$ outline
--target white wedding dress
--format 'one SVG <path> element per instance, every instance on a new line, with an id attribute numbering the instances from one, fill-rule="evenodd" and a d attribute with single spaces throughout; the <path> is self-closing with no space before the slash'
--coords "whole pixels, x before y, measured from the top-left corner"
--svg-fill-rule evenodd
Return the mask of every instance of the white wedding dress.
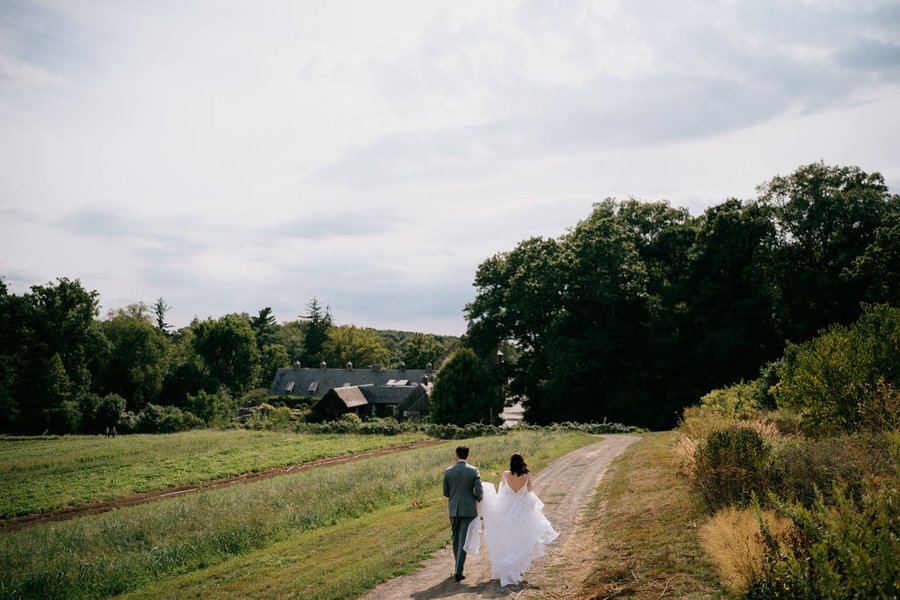
<path id="1" fill-rule="evenodd" d="M 492 565 L 492 577 L 499 579 L 502 586 L 519 584 L 522 580 L 522 573 L 527 571 L 533 561 L 544 555 L 544 546 L 556 539 L 559 533 L 554 530 L 542 511 L 544 505 L 534 492 L 529 492 L 526 484 L 516 493 L 502 481 L 498 491 L 490 482 L 483 482 L 484 496 L 479 505 L 479 512 L 483 518 L 483 534 Z M 465 547 L 466 553 L 477 553 L 479 549 L 479 533 L 481 522 L 475 518 L 469 526 Z"/>

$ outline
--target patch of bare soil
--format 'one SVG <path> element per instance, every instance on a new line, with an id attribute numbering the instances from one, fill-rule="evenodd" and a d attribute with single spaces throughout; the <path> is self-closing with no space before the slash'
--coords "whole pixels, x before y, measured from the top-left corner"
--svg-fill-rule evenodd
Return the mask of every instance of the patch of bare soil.
<path id="1" fill-rule="evenodd" d="M 436 599 L 450 597 L 464 599 L 487 598 L 564 598 L 577 596 L 577 590 L 561 587 L 559 576 L 569 581 L 565 569 L 571 564 L 589 572 L 589 549 L 584 545 L 590 543 L 590 536 L 573 535 L 582 509 L 591 498 L 598 482 L 613 459 L 639 437 L 628 435 L 607 435 L 598 442 L 567 454 L 548 465 L 534 479 L 535 492 L 545 504 L 544 513 L 561 536 L 547 547 L 547 554 L 533 564 L 530 570 L 524 574 L 525 582 L 516 586 L 501 587 L 498 580 L 491 578 L 489 556 L 485 547 L 476 555 L 470 555 L 467 559 L 464 573 L 467 578 L 457 583 L 453 578 L 454 565 L 451 549 L 447 547 L 437 552 L 415 573 L 386 582 L 365 596 L 366 600 Z M 580 578 L 572 577 L 571 581 L 580 583 L 584 578 L 583 574 Z M 473 464 L 477 465 L 477 457 L 473 456 Z M 548 580 L 548 572 L 554 581 Z"/>
<path id="2" fill-rule="evenodd" d="M 263 471 L 246 473 L 236 476 L 138 494 L 113 500 L 93 502 L 0 520 L 0 531 L 13 531 L 41 523 L 66 520 L 109 511 L 124 507 L 176 497 L 190 493 L 252 482 L 311 469 L 342 464 L 363 459 L 445 443 L 445 440 L 430 439 L 412 443 L 373 449 L 367 451 L 317 459 L 287 466 L 270 468 Z"/>

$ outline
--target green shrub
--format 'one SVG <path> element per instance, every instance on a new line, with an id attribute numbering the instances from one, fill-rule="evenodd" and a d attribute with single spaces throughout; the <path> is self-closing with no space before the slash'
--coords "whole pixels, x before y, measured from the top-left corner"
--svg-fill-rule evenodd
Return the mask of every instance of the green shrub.
<path id="1" fill-rule="evenodd" d="M 759 414 L 761 408 L 757 401 L 758 394 L 755 382 L 747 383 L 743 381 L 726 388 L 716 389 L 702 397 L 701 404 L 705 409 L 715 411 L 724 416 L 739 419 L 749 419 Z"/>
<path id="2" fill-rule="evenodd" d="M 814 339 L 800 345 L 788 344 L 780 380 L 774 389 L 778 406 L 794 409 L 802 415 L 801 426 L 805 432 L 816 435 L 823 435 L 881 426 L 879 422 L 867 423 L 862 420 L 864 416 L 878 416 L 878 411 L 860 410 L 879 393 L 879 385 L 900 387 L 900 309 L 884 305 L 864 306 L 864 312 L 858 321 L 849 327 L 833 326 Z"/>
<path id="3" fill-rule="evenodd" d="M 777 403 L 773 391 L 774 386 L 778 383 L 781 377 L 781 371 L 783 368 L 783 360 L 780 359 L 775 361 L 768 363 L 761 368 L 759 377 L 755 380 L 749 383 L 751 396 L 756 405 L 763 410 L 771 411 L 777 409 Z"/>
<path id="4" fill-rule="evenodd" d="M 202 427 L 205 423 L 192 413 L 173 406 L 162 406 L 149 404 L 136 415 L 134 428 L 137 433 L 170 433 Z"/>
<path id="5" fill-rule="evenodd" d="M 359 425 L 362 423 L 362 419 L 357 414 L 353 413 L 346 413 L 341 415 L 338 420 L 344 422 L 354 425 Z"/>
<path id="6" fill-rule="evenodd" d="M 792 534 L 781 540 L 774 538 L 763 522 L 764 558 L 761 573 L 750 585 L 746 597 L 751 600 L 775 598 L 796 599 L 897 598 L 900 594 L 900 492 L 896 485 L 871 485 L 858 503 L 842 491 L 834 494 L 836 501 L 832 507 L 820 498 L 811 509 L 796 503 L 784 503 L 773 499 L 779 512 L 791 519 L 794 525 Z"/>
<path id="7" fill-rule="evenodd" d="M 238 404 L 241 407 L 257 406 L 264 402 L 268 402 L 270 398 L 268 394 L 268 390 L 265 388 L 253 388 L 244 393 L 239 399 Z"/>
<path id="8" fill-rule="evenodd" d="M 774 448 L 767 476 L 771 491 L 782 498 L 811 506 L 819 496 L 827 502 L 833 502 L 833 491 L 838 485 L 857 499 L 865 481 L 875 477 L 890 477 L 897 464 L 891 449 L 892 443 L 889 437 L 883 434 L 866 434 L 817 439 L 794 438 L 783 441 Z"/>
<path id="9" fill-rule="evenodd" d="M 434 438 L 445 439 L 461 439 L 488 436 L 502 435 L 511 431 L 577 431 L 594 434 L 629 433 L 644 431 L 642 429 L 617 423 L 590 423 L 586 424 L 569 422 L 544 426 L 521 424 L 512 429 L 501 428 L 493 425 L 474 423 L 463 426 L 457 425 L 407 421 L 399 423 L 392 419 L 372 419 L 372 420 L 356 423 L 349 420 L 339 420 L 316 423 L 305 422 L 296 424 L 296 431 L 307 433 L 349 433 L 383 435 L 396 435 L 402 433 L 419 432 Z"/>
<path id="10" fill-rule="evenodd" d="M 759 494 L 764 488 L 764 477 L 769 451 L 761 436 L 751 429 L 743 427 L 731 427 L 713 432 L 698 446 L 696 453 L 695 480 L 710 508 L 716 509 L 733 504 L 746 505 L 754 493 Z"/>
<path id="11" fill-rule="evenodd" d="M 223 425 L 230 420 L 236 411 L 236 402 L 223 386 L 217 392 L 212 393 L 201 390 L 195 395 L 188 395 L 185 403 L 188 410 L 209 425 Z"/>
<path id="12" fill-rule="evenodd" d="M 286 406 L 293 409 L 299 409 L 308 408 L 316 404 L 319 398 L 315 397 L 301 396 L 271 396 L 264 400 L 275 406 Z"/>

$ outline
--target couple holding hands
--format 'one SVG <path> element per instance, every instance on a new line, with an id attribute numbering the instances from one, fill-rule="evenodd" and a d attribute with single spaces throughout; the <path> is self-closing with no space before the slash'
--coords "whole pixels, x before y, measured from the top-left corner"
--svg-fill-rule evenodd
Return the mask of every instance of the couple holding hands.
<path id="1" fill-rule="evenodd" d="M 518 453 L 512 455 L 508 471 L 504 472 L 496 490 L 491 483 L 481 481 L 478 469 L 466 463 L 470 451 L 467 446 L 458 446 L 456 450 L 457 463 L 445 470 L 443 480 L 443 495 L 448 497 L 455 564 L 454 579 L 458 581 L 464 580 L 463 569 L 467 553 L 478 553 L 482 520 L 483 534 L 492 566 L 492 577 L 500 579 L 500 586 L 519 584 L 522 580 L 522 573 L 528 569 L 534 559 L 544 556 L 544 545 L 552 542 L 558 535 L 542 512 L 543 504 L 532 490 L 531 476 L 524 458 Z"/>

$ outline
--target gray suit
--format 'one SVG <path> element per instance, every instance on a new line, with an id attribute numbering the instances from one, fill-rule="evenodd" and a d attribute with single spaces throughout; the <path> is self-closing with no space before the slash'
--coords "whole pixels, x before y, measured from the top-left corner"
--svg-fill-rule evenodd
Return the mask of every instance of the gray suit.
<path id="1" fill-rule="evenodd" d="M 449 498 L 449 513 L 451 524 L 454 556 L 456 560 L 455 575 L 461 576 L 466 556 L 464 548 L 468 527 L 471 521 L 477 517 L 476 501 L 481 500 L 483 496 L 483 489 L 478 469 L 467 464 L 466 460 L 458 460 L 456 464 L 445 470 L 443 480 L 443 495 Z"/>

